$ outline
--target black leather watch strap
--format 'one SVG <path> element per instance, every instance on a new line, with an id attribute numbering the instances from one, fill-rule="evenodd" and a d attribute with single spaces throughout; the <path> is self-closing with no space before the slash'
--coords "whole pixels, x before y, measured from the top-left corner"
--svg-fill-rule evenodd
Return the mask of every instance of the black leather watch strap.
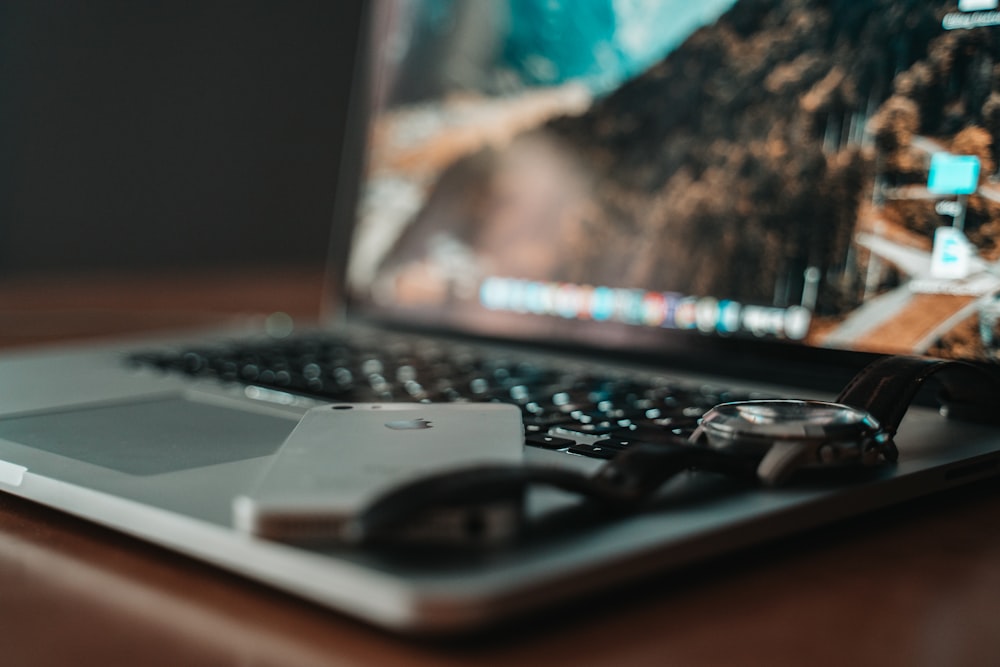
<path id="1" fill-rule="evenodd" d="M 961 361 L 909 356 L 894 356 L 883 358 L 871 364 L 858 373 L 837 397 L 837 402 L 865 410 L 877 418 L 886 432 L 893 435 L 925 379 L 934 376 L 941 384 L 940 398 L 945 416 L 962 420 L 986 422 L 1000 422 L 1000 377 L 985 368 Z"/>

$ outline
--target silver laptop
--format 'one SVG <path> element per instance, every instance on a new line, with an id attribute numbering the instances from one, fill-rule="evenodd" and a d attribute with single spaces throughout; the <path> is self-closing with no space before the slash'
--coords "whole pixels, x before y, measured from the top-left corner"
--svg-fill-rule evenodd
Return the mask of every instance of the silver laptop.
<path id="1" fill-rule="evenodd" d="M 185 340 L 123 342 L 7 354 L 0 362 L 0 489 L 157 543 L 386 628 L 407 632 L 458 633 L 613 585 L 993 474 L 1000 454 L 1000 429 L 942 417 L 934 407 L 911 407 L 896 438 L 900 459 L 863 477 L 810 479 L 770 489 L 695 471 L 681 474 L 645 512 L 608 520 L 563 493 L 531 491 L 532 537 L 508 548 L 429 559 L 401 551 L 299 547 L 234 531 L 231 502 L 252 486 L 306 409 L 331 401 L 497 400 L 520 405 L 531 444 L 523 449 L 527 461 L 593 473 L 615 455 L 594 443 L 612 433 L 685 430 L 714 402 L 750 397 L 833 398 L 851 375 L 880 354 L 919 354 L 993 364 L 1000 348 L 1000 279 L 996 267 L 996 58 L 1000 48 L 998 0 L 809 2 L 726 0 L 644 2 L 513 0 L 485 3 L 401 0 L 368 6 L 334 229 L 329 328 L 284 338 L 245 330 Z"/>

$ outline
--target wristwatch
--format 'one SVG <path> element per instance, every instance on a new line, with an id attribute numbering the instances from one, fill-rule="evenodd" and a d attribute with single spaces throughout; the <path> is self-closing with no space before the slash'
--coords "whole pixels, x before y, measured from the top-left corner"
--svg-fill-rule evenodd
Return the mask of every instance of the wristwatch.
<path id="1" fill-rule="evenodd" d="M 940 399 L 944 416 L 971 421 L 999 421 L 1000 379 L 986 369 L 966 362 L 907 356 L 881 358 L 860 371 L 833 402 L 806 400 L 762 400 L 725 403 L 714 407 L 705 414 L 692 437 L 693 442 L 743 458 L 757 459 L 756 475 L 765 485 L 778 486 L 798 470 L 810 468 L 868 466 L 897 460 L 897 451 L 893 438 L 902 419 L 925 380 L 934 375 L 941 383 Z"/>

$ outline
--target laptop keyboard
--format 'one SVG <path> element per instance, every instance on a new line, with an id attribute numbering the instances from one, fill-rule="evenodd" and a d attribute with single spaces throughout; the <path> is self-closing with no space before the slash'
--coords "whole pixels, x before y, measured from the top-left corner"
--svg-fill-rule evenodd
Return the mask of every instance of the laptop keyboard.
<path id="1" fill-rule="evenodd" d="M 259 342 L 241 342 L 168 351 L 150 351 L 133 355 L 132 361 L 168 371 L 285 391 L 333 402 L 416 402 L 491 401 L 515 404 L 522 410 L 527 445 L 607 460 L 636 441 L 653 442 L 691 433 L 704 411 L 721 402 L 760 397 L 749 393 L 683 382 L 660 375 L 600 372 L 581 364 L 557 366 L 526 359 L 485 354 L 473 347 L 424 338 L 353 339 L 318 336 Z"/>

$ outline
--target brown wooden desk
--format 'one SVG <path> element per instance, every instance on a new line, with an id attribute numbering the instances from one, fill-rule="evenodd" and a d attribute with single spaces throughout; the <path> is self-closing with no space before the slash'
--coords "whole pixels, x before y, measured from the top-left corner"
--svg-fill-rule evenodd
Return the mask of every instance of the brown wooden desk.
<path id="1" fill-rule="evenodd" d="M 393 637 L 333 613 L 172 553 L 12 497 L 0 495 L 0 665 L 257 665 L 547 665 L 1000 665 L 1000 481 L 922 500 L 733 556 L 696 569 L 670 575 L 458 643 L 432 644 Z M 320 292 L 315 271 L 215 278 L 210 288 L 201 279 L 168 277 L 142 280 L 95 279 L 81 282 L 0 284 L 0 322 L 6 344 L 208 322 L 222 312 L 281 307 L 294 315 L 309 316 Z"/>

